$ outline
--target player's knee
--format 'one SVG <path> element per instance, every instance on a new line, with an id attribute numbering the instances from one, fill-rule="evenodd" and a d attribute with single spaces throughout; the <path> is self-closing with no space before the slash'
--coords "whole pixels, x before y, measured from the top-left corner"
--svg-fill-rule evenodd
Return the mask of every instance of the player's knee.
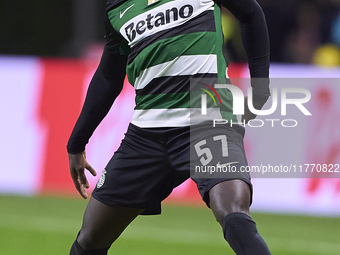
<path id="1" fill-rule="evenodd" d="M 249 185 L 245 182 L 241 180 L 232 180 L 224 182 L 218 184 L 211 189 L 209 193 L 210 202 L 210 206 L 218 222 L 222 225 L 225 217 L 230 214 L 236 213 L 240 213 L 249 214 L 249 208 L 251 200 L 251 193 Z"/>
<path id="2" fill-rule="evenodd" d="M 79 244 L 77 240 L 73 243 L 73 244 L 70 251 L 70 255 L 107 255 L 107 254 L 109 247 L 104 249 L 90 250 L 86 250 L 82 248 Z"/>
<path id="3" fill-rule="evenodd" d="M 107 255 L 108 250 L 111 246 L 104 248 L 97 248 L 99 247 L 97 246 L 101 244 L 96 243 L 89 239 L 89 238 L 90 237 L 80 233 L 79 234 L 77 238 L 73 244 L 71 248 L 70 255 Z"/>
<path id="4" fill-rule="evenodd" d="M 241 214 L 249 215 L 249 207 L 243 207 L 238 204 L 232 205 L 232 203 L 228 209 L 227 207 L 227 209 L 223 207 L 216 210 L 214 212 L 216 219 L 222 226 L 222 228 L 225 221 L 225 219 L 228 215 Z"/>
<path id="5" fill-rule="evenodd" d="M 75 240 L 72 246 L 70 251 L 70 255 L 81 255 L 85 253 L 85 250 L 81 247 L 77 241 L 78 240 Z"/>
<path id="6" fill-rule="evenodd" d="M 246 207 L 246 203 L 243 203 L 239 201 L 234 201 L 236 202 L 230 202 L 226 205 L 220 204 L 211 204 L 211 208 L 214 214 L 216 219 L 220 224 L 223 228 L 224 221 L 225 223 L 225 218 L 229 215 L 237 214 L 238 213 L 242 214 L 249 215 L 249 208 L 248 204 Z"/>
<path id="7" fill-rule="evenodd" d="M 82 230 L 79 234 L 77 240 L 78 244 L 86 251 L 100 249 L 105 249 L 111 245 L 111 243 L 107 243 L 105 240 L 105 238 L 101 238 L 97 235 L 94 235 L 90 233 L 92 232 Z"/>

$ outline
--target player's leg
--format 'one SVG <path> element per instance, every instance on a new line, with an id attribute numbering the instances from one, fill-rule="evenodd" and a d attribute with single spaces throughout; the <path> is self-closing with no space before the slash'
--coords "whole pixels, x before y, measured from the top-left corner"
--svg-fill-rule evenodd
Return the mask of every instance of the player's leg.
<path id="1" fill-rule="evenodd" d="M 161 210 L 161 202 L 162 196 L 166 196 L 173 188 L 168 177 L 171 173 L 172 169 L 166 159 L 164 144 L 164 130 L 142 129 L 130 124 L 123 140 L 119 148 L 115 153 L 103 171 L 101 177 L 92 193 L 92 197 L 85 212 L 83 224 L 78 237 L 71 250 L 71 255 L 102 255 L 106 254 L 109 247 L 114 242 L 133 219 L 140 214 L 159 214 Z"/>
<path id="2" fill-rule="evenodd" d="M 270 254 L 269 249 L 258 232 L 255 223 L 249 214 L 249 209 L 252 197 L 252 188 L 249 173 L 240 170 L 242 166 L 247 166 L 247 161 L 244 150 L 243 141 L 244 131 L 230 128 L 225 126 L 221 127 L 210 128 L 203 125 L 191 131 L 191 139 L 193 148 L 191 151 L 192 179 L 196 182 L 198 189 L 207 205 L 211 208 L 217 220 L 223 228 L 224 236 L 237 255 L 265 255 Z M 195 167 L 204 165 L 201 167 Z"/>
<path id="3" fill-rule="evenodd" d="M 70 255 L 106 255 L 108 250 L 111 245 L 131 222 L 134 219 L 144 210 L 142 209 L 114 206 L 108 206 L 91 197 L 84 215 L 83 224 L 78 236 L 71 249 Z"/>
<path id="4" fill-rule="evenodd" d="M 215 216 L 217 221 L 222 224 L 225 217 L 229 214 L 237 212 L 242 213 L 249 215 L 249 208 L 251 201 L 251 193 L 249 185 L 245 182 L 241 180 L 234 180 L 224 181 L 215 185 L 209 192 L 209 196 L 210 206 Z"/>
<path id="5" fill-rule="evenodd" d="M 254 221 L 249 214 L 249 208 L 251 200 L 251 192 L 249 184 L 241 180 L 229 180 L 217 184 L 210 190 L 209 195 L 210 206 L 218 222 L 219 222 L 223 229 L 224 236 L 237 255 L 264 255 L 271 254 L 265 242 L 258 232 Z"/>

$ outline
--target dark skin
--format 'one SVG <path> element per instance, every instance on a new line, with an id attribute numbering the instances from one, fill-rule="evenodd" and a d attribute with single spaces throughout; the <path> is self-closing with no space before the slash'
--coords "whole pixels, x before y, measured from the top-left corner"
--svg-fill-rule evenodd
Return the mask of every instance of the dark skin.
<path id="1" fill-rule="evenodd" d="M 137 216 L 143 212 L 143 209 L 126 207 L 112 206 L 108 206 L 91 197 L 87 206 L 84 216 L 83 224 L 77 240 L 80 246 L 86 250 L 102 249 L 107 248 L 115 241 L 124 230 Z M 263 27 L 265 24 L 263 16 L 255 1 L 251 0 L 216 0 L 216 2 L 227 8 L 239 20 L 244 36 L 244 44 L 248 59 L 252 78 L 262 77 L 268 77 L 269 61 L 269 42 L 263 38 L 268 37 Z M 220 183 L 216 185 L 209 191 L 210 207 L 217 221 L 222 225 L 226 215 L 237 212 L 245 213 L 249 215 L 249 209 L 251 198 L 251 192 L 248 184 L 241 180 L 228 180 Z M 88 196 L 86 190 L 89 186 L 85 173 L 85 169 L 95 176 L 97 173 L 86 160 L 85 151 L 74 154 L 69 154 L 70 173 L 76 188 L 80 194 L 85 200 Z M 103 54 L 102 62 L 110 64 L 104 64 L 99 75 L 106 81 L 108 81 L 107 87 L 115 92 L 114 86 L 118 84 L 117 80 L 124 81 L 125 73 L 117 72 L 118 77 L 113 77 L 111 70 L 118 70 L 120 65 L 123 71 L 123 66 L 116 55 L 107 54 Z M 243 119 L 246 123 L 257 116 L 250 112 L 245 99 L 245 112 Z M 106 102 L 110 100 L 106 96 L 111 93 L 103 93 L 103 98 L 97 98 L 95 102 Z M 97 107 L 104 108 L 108 111 L 113 101 L 103 105 L 98 104 Z M 93 121 L 89 116 L 83 126 L 86 126 Z M 253 105 L 257 109 L 261 109 L 262 103 L 259 105 Z M 263 91 L 257 87 L 259 94 L 263 94 Z M 255 25 L 256 24 L 262 24 L 262 29 Z M 252 10 L 256 9 L 256 13 Z"/>
<path id="2" fill-rule="evenodd" d="M 85 199 L 87 199 L 88 195 L 85 189 L 89 189 L 89 184 L 86 177 L 85 173 L 85 169 L 86 169 L 94 176 L 98 175 L 97 174 L 97 173 L 87 161 L 86 159 L 86 155 L 85 151 L 77 154 L 68 154 L 69 164 L 70 170 L 70 174 L 74 183 L 75 187 L 78 191 L 81 196 Z"/>
<path id="3" fill-rule="evenodd" d="M 89 187 L 89 184 L 86 177 L 85 173 L 85 169 L 91 173 L 91 175 L 95 176 L 98 174 L 97 173 L 93 168 L 87 161 L 86 159 L 86 155 L 85 151 L 77 154 L 68 154 L 69 164 L 70 170 L 70 174 L 74 183 L 75 187 L 79 193 L 84 199 L 88 199 L 88 195 L 86 191 Z M 246 124 L 247 123 L 251 120 L 256 118 L 255 114 L 251 113 L 246 102 L 247 102 L 247 98 L 245 98 L 245 113 L 243 117 L 242 118 L 242 122 L 244 119 Z"/>
<path id="4" fill-rule="evenodd" d="M 143 209 L 114 206 L 108 206 L 91 197 L 86 209 L 81 230 L 77 239 L 80 246 L 86 250 L 103 249 L 109 247 L 120 235 L 129 224 L 139 215 L 143 212 Z M 232 213 L 241 212 L 249 215 L 249 209 L 251 198 L 251 192 L 248 184 L 241 180 L 229 180 L 216 185 L 209 191 L 210 207 L 216 219 L 222 227 L 225 216 Z M 85 200 L 89 197 L 86 191 L 89 188 L 89 184 L 85 174 L 85 169 L 91 173 L 94 177 L 98 174 L 87 161 L 85 151 L 77 154 L 68 154 L 70 170 L 70 174 L 75 186 L 79 193 Z M 241 120 L 249 121 L 257 116 L 249 111 L 247 103 L 247 98 L 245 98 L 245 113 Z"/>
<path id="5" fill-rule="evenodd" d="M 85 173 L 85 169 L 90 172 L 93 176 L 97 176 L 97 173 L 93 168 L 87 161 L 86 158 L 86 154 L 84 150 L 83 152 L 76 154 L 68 154 L 70 170 L 70 174 L 74 183 L 75 187 L 79 193 L 84 199 L 88 199 L 88 195 L 86 191 L 89 187 L 89 184 L 86 177 Z M 245 114 L 243 115 L 242 120 L 243 122 L 245 119 L 245 123 L 247 123 L 251 120 L 256 118 L 256 115 L 250 112 L 247 102 L 247 98 L 245 98 L 244 110 Z M 231 181 L 229 182 L 233 182 L 235 181 Z M 257 108 L 256 105 L 255 108 Z M 248 186 L 247 183 L 246 186 Z"/>
<path id="6" fill-rule="evenodd" d="M 93 176 L 97 176 L 97 173 L 93 168 L 87 161 L 86 159 L 86 155 L 85 151 L 77 154 L 68 154 L 70 170 L 70 174 L 74 183 L 75 187 L 81 196 L 85 199 L 87 199 L 88 195 L 86 191 L 89 187 L 89 184 L 86 177 L 85 173 L 85 169 L 90 172 Z M 247 123 L 251 120 L 256 118 L 256 115 L 250 112 L 247 102 L 247 98 L 245 98 L 244 111 L 245 113 L 242 118 L 242 122 L 244 119 L 246 124 Z M 256 105 L 255 108 L 257 108 Z"/>
<path id="7" fill-rule="evenodd" d="M 102 249 L 109 247 L 119 236 L 130 223 L 139 215 L 143 212 L 143 209 L 137 208 L 122 207 L 116 206 L 108 206 L 91 197 L 86 209 L 81 230 L 77 240 L 80 246 L 85 250 Z M 230 180 L 215 185 L 209 192 L 211 210 L 214 214 L 217 221 L 222 225 L 224 217 L 231 213 L 238 212 L 242 212 L 249 215 L 250 196 L 251 197 L 249 185 L 241 180 Z M 84 152 L 76 154 L 69 154 L 70 173 L 76 188 L 81 196 L 85 199 L 88 197 L 86 190 L 89 186 L 85 173 L 85 169 L 95 176 L 96 172 L 87 161 Z"/>
<path id="8" fill-rule="evenodd" d="M 81 230 L 77 239 L 80 246 L 86 250 L 103 249 L 109 247 L 120 235 L 129 224 L 139 215 L 143 212 L 143 209 L 114 206 L 108 206 L 91 197 L 86 209 Z M 249 209 L 251 198 L 251 192 L 248 184 L 241 180 L 230 180 L 219 183 L 212 188 L 209 193 L 210 207 L 216 219 L 222 227 L 224 218 L 229 214 L 237 212 L 241 212 L 249 215 Z M 89 184 L 85 174 L 85 169 L 90 172 L 94 177 L 98 174 L 87 161 L 85 151 L 77 154 L 68 154 L 69 159 L 70 173 L 75 186 L 79 193 L 85 200 L 89 197 L 86 191 L 89 187 Z M 245 98 L 245 113 L 241 120 L 249 121 L 257 116 L 249 111 L 247 103 L 247 98 Z"/>

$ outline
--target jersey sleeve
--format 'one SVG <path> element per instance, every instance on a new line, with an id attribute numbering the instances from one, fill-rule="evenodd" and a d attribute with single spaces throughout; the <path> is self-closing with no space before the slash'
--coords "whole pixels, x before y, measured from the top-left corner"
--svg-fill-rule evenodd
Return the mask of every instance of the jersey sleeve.
<path id="1" fill-rule="evenodd" d="M 267 100 L 270 95 L 269 84 L 270 48 L 268 30 L 264 14 L 259 4 L 254 0 L 215 0 L 215 2 L 227 8 L 235 17 L 239 21 L 241 29 L 242 42 L 247 56 L 251 78 L 251 83 L 253 91 L 253 96 L 254 102 L 259 107 L 254 108 L 261 108 Z"/>
<path id="2" fill-rule="evenodd" d="M 73 154 L 79 153 L 85 150 L 85 147 L 96 128 L 106 115 L 110 109 L 114 101 L 121 91 L 126 73 L 126 69 L 127 55 L 122 54 L 122 50 L 121 46 L 123 42 L 123 37 L 114 30 L 107 19 L 106 24 L 106 41 L 100 63 L 89 85 L 84 103 L 81 112 L 72 132 L 67 145 L 67 152 Z"/>

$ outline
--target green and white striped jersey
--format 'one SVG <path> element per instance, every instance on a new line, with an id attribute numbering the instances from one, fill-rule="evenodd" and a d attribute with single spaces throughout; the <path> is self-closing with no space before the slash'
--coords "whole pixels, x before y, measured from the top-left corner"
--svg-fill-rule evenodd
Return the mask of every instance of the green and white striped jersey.
<path id="1" fill-rule="evenodd" d="M 223 38 L 220 17 L 220 7 L 211 0 L 113 0 L 108 2 L 107 14 L 113 29 L 123 37 L 123 44 L 119 46 L 121 54 L 128 54 L 128 61 L 126 69 L 128 80 L 134 87 L 136 91 L 136 103 L 132 123 L 142 128 L 190 126 L 190 78 L 226 78 L 227 63 L 223 53 Z M 236 120 L 232 114 L 231 106 L 232 100 L 227 91 L 226 96 L 224 110 L 227 115 L 222 117 Z"/>

